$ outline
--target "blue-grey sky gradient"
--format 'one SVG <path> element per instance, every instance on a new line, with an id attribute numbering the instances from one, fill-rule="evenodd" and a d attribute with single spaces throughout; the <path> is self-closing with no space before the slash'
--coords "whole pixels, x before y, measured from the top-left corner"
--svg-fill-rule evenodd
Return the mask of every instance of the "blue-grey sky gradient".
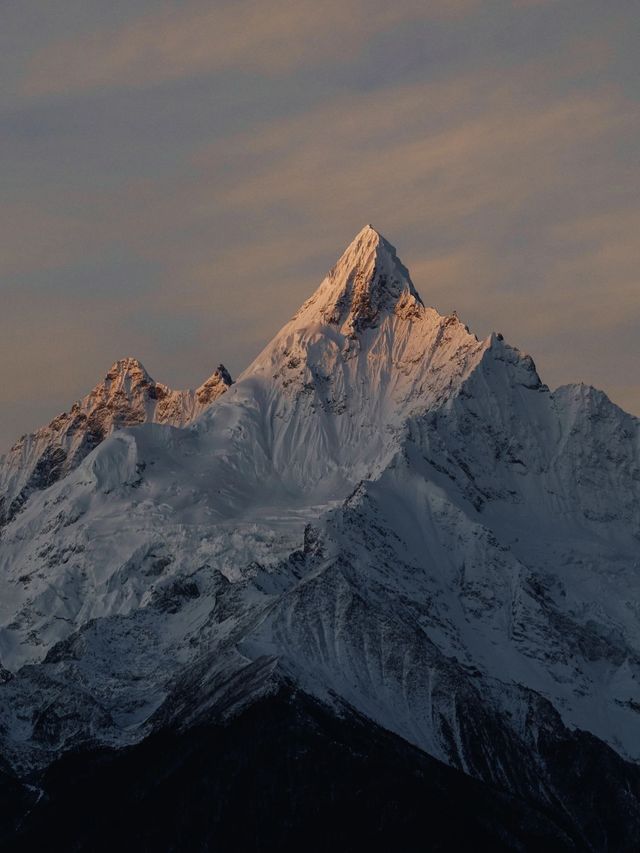
<path id="1" fill-rule="evenodd" d="M 424 300 L 446 313 L 454 308 L 480 337 L 494 329 L 534 356 L 543 379 L 551 385 L 582 380 L 602 388 L 620 405 L 640 415 L 640 108 L 639 18 L 637 0 L 434 0 L 368 0 L 243 0 L 168 2 L 76 0 L 6 3 L 0 33 L 0 148 L 3 198 L 0 237 L 0 452 L 22 433 L 39 426 L 88 391 L 118 357 L 137 355 L 156 379 L 176 387 L 197 386 L 222 360 L 236 376 L 309 294 L 354 234 L 369 221 L 396 245 Z"/>

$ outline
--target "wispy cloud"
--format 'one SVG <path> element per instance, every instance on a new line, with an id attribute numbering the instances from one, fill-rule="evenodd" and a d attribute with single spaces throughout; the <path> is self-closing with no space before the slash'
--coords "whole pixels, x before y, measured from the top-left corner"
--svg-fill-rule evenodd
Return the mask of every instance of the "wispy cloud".
<path id="1" fill-rule="evenodd" d="M 106 87 L 136 87 L 229 69 L 279 75 L 303 65 L 346 62 L 375 36 L 402 22 L 454 16 L 477 5 L 477 0 L 435 0 L 426 4 L 417 0 L 397 0 L 393 4 L 374 0 L 331 0 L 321 3 L 310 0 L 233 0 L 235 2 L 171 4 L 113 30 L 100 30 L 83 37 L 60 41 L 40 51 L 31 61 L 24 85 L 24 93 L 38 95 Z"/>

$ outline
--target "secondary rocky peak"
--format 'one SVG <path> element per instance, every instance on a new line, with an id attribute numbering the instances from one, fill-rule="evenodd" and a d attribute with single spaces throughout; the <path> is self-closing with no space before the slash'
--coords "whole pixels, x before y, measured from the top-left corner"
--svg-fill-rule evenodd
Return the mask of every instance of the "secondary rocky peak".
<path id="1" fill-rule="evenodd" d="M 114 431 L 151 422 L 179 427 L 189 424 L 226 391 L 232 383 L 231 376 L 222 364 L 199 389 L 174 390 L 166 385 L 155 382 L 138 359 L 127 356 L 114 362 L 102 381 L 88 394 L 36 432 L 23 436 L 0 461 L 0 527 L 20 511 L 31 494 L 49 486 L 78 466 L 86 456 Z"/>
<path id="2" fill-rule="evenodd" d="M 128 356 L 117 360 L 113 363 L 108 373 L 115 372 L 129 372 L 133 371 L 135 372 L 139 371 L 146 372 L 145 367 L 139 359 L 133 356 Z"/>
<path id="3" fill-rule="evenodd" d="M 216 399 L 230 387 L 233 383 L 232 377 L 224 365 L 220 364 L 216 370 L 209 379 L 204 382 L 195 392 L 198 402 L 202 405 L 207 405 Z"/>
<path id="4" fill-rule="evenodd" d="M 136 357 L 127 357 L 117 360 L 111 367 L 104 378 L 107 380 L 113 380 L 120 376 L 128 375 L 132 377 L 141 377 L 152 380 L 142 363 Z"/>
<path id="5" fill-rule="evenodd" d="M 298 316 L 311 319 L 314 314 L 323 322 L 338 326 L 348 333 L 355 333 L 363 329 L 375 326 L 383 314 L 393 312 L 406 317 L 419 313 L 423 304 L 412 282 L 408 271 L 397 256 L 395 247 L 370 225 L 366 225 L 356 236 L 312 297 L 302 308 Z"/>
<path id="6" fill-rule="evenodd" d="M 113 364 L 105 376 L 103 382 L 96 386 L 92 393 L 109 396 L 124 393 L 127 397 L 139 391 L 152 390 L 156 384 L 143 365 L 139 360 L 132 356 L 117 360 Z"/>

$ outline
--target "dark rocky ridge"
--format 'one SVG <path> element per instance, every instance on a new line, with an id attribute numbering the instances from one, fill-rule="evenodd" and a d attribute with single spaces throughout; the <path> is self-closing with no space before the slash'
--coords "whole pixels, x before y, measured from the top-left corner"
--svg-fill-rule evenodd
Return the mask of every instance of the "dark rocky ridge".
<path id="1" fill-rule="evenodd" d="M 554 749 L 560 799 L 555 807 L 546 807 L 479 782 L 439 762 L 354 713 L 339 718 L 302 694 L 286 690 L 259 702 L 226 725 L 199 726 L 183 733 L 167 729 L 133 748 L 119 751 L 87 750 L 66 755 L 26 787 L 6 774 L 2 778 L 4 851 L 49 850 L 278 851 L 359 851 L 365 849 L 425 850 L 622 851 L 635 849 L 637 826 L 622 790 L 611 798 L 620 781 L 620 760 L 612 753 L 607 763 L 594 763 L 580 736 Z M 576 826 L 562 804 L 581 802 L 586 825 Z M 638 787 L 640 777 L 636 768 L 625 768 L 626 785 Z"/>

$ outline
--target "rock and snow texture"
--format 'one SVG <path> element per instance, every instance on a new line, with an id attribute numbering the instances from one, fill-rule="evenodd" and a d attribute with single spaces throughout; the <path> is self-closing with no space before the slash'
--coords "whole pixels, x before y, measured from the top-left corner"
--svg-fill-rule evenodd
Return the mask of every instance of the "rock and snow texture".
<path id="1" fill-rule="evenodd" d="M 495 334 L 481 342 L 454 316 L 444 317 L 424 305 L 393 248 L 370 227 L 364 228 L 314 294 L 233 385 L 192 421 L 199 396 L 150 398 L 147 388 L 156 388 L 138 366 L 134 407 L 131 373 L 114 372 L 136 427 L 122 428 L 105 438 L 59 482 L 32 494 L 0 539 L 0 732 L 4 753 L 18 769 L 42 766 L 65 749 L 88 743 L 128 744 L 168 724 L 183 726 L 232 715 L 286 681 L 340 711 L 348 706 L 463 772 L 550 803 L 562 796 L 547 759 L 555 744 L 577 738 L 593 756 L 616 754 L 624 761 L 640 762 L 640 423 L 591 387 L 569 386 L 551 392 L 539 379 L 533 361 Z"/>
<path id="2" fill-rule="evenodd" d="M 115 430 L 148 422 L 162 423 L 180 427 L 185 426 L 229 388 L 233 381 L 225 367 L 221 364 L 211 377 L 196 390 L 176 391 L 154 381 L 137 359 L 128 357 L 114 363 L 102 382 L 80 401 L 74 403 L 70 411 L 60 414 L 50 424 L 22 437 L 0 461 L 0 524 L 11 518 L 20 510 L 31 493 L 49 486 L 74 468 L 102 441 Z"/>

